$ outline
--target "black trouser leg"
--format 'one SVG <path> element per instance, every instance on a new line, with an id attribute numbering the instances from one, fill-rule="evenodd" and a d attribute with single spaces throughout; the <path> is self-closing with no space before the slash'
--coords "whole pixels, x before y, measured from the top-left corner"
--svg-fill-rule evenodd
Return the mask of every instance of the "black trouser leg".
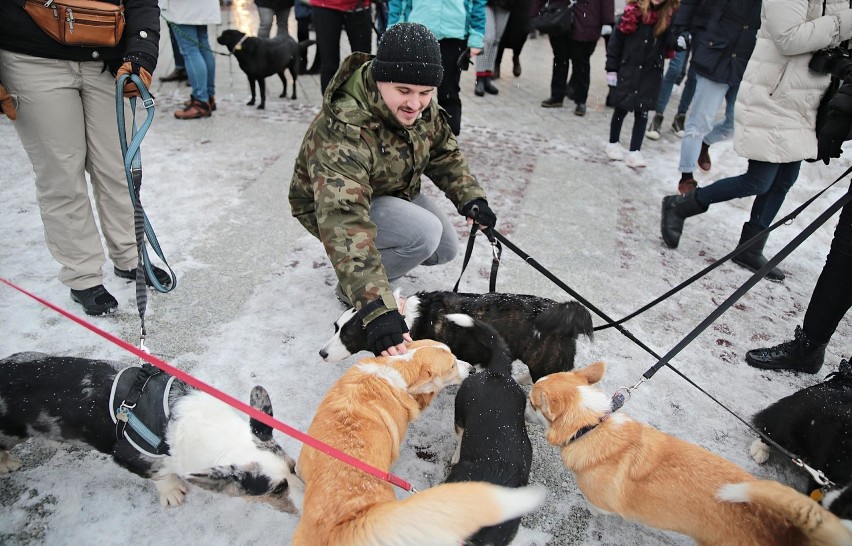
<path id="1" fill-rule="evenodd" d="M 461 126 L 462 104 L 460 96 L 460 82 L 461 70 L 458 66 L 458 58 L 466 48 L 466 42 L 461 39 L 444 39 L 439 41 L 444 72 L 442 81 L 437 90 L 437 103 L 446 110 L 450 118 L 449 124 L 454 135 L 459 135 Z"/>
<path id="2" fill-rule="evenodd" d="M 570 39 L 566 36 L 559 36 L 549 35 L 549 39 L 554 56 L 553 61 L 551 84 L 551 98 L 561 100 L 566 96 L 570 57 Z"/>

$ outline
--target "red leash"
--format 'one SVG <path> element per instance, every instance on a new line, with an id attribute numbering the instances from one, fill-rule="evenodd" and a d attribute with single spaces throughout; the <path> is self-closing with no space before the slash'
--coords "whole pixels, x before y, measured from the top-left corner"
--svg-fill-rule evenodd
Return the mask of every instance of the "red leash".
<path id="1" fill-rule="evenodd" d="M 383 471 L 343 452 L 279 421 L 274 418 L 174 367 L 159 358 L 155 357 L 77 316 L 29 292 L 0 276 L 0 281 L 59 313 L 169 374 L 190 385 L 214 397 L 257 420 L 286 434 L 317 450 L 344 462 L 356 468 L 410 492 L 418 492 L 412 485 L 391 473 Z"/>

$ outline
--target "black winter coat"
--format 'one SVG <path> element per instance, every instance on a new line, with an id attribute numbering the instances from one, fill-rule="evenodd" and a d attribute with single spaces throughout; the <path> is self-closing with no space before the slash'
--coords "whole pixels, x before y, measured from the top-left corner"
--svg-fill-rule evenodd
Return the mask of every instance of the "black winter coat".
<path id="1" fill-rule="evenodd" d="M 716 4 L 716 0 L 681 0 L 681 4 L 673 18 L 672 26 L 677 27 L 675 31 L 679 33 L 685 30 L 691 32 L 702 31 L 706 29 L 710 21 L 713 16 L 714 8 Z"/>
<path id="2" fill-rule="evenodd" d="M 69 46 L 59 44 L 37 26 L 23 8 L 22 0 L 0 0 L 0 49 L 32 56 L 51 59 L 77 61 L 103 61 L 114 73 L 121 64 L 124 57 L 132 53 L 141 54 L 143 58 L 135 58 L 146 69 L 152 74 L 157 62 L 160 33 L 159 9 L 157 0 L 124 0 L 126 25 L 121 40 L 117 46 L 112 48 L 106 47 L 101 48 Z M 103 0 L 118 5 L 120 0 Z"/>
<path id="3" fill-rule="evenodd" d="M 756 43 L 756 35 L 760 25 L 761 0 L 684 0 L 684 4 L 689 9 L 691 4 L 708 4 L 713 7 L 706 29 L 700 35 L 698 43 L 692 44 L 693 49 L 691 67 L 696 73 L 714 82 L 727 83 L 730 87 L 738 86 L 741 81 L 748 62 Z"/>
<path id="4" fill-rule="evenodd" d="M 606 55 L 606 72 L 618 72 L 617 86 L 609 93 L 612 106 L 630 111 L 639 110 L 651 110 L 656 107 L 663 74 L 663 70 L 666 52 L 673 47 L 677 37 L 671 27 L 659 37 L 654 38 L 654 25 L 639 24 L 635 32 L 623 35 L 616 24 L 608 43 Z"/>

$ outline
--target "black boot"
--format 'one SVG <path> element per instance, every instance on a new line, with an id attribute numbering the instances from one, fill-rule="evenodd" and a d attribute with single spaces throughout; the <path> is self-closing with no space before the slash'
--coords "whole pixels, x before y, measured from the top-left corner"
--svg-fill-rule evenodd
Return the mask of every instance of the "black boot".
<path id="1" fill-rule="evenodd" d="M 492 84 L 492 77 L 487 76 L 482 78 L 483 82 L 484 91 L 490 94 L 497 95 L 500 91 Z"/>
<path id="2" fill-rule="evenodd" d="M 481 97 L 485 95 L 485 86 L 484 77 L 482 78 L 477 78 L 475 84 L 475 88 L 474 92 L 476 96 L 480 96 Z"/>
<path id="3" fill-rule="evenodd" d="M 116 310 L 118 303 L 116 299 L 107 291 L 103 285 L 98 285 L 91 288 L 79 290 L 71 289 L 70 293 L 73 301 L 82 305 L 86 314 L 92 316 L 98 316 L 110 314 Z"/>
<path id="4" fill-rule="evenodd" d="M 757 368 L 775 370 L 790 370 L 813 374 L 818 372 L 823 363 L 827 343 L 817 344 L 808 338 L 801 327 L 797 326 L 795 330 L 794 339 L 772 347 L 755 349 L 747 352 L 745 359 L 748 365 Z"/>
<path id="5" fill-rule="evenodd" d="M 763 255 L 763 251 L 767 238 L 766 236 L 755 242 L 751 246 L 732 258 L 734 263 L 752 271 L 757 271 L 766 264 L 768 260 Z M 741 245 L 762 231 L 762 229 L 748 222 L 743 225 L 741 237 L 739 243 Z M 771 281 L 780 282 L 785 279 L 784 273 L 777 268 L 773 268 L 767 273 L 766 278 Z"/>
<path id="6" fill-rule="evenodd" d="M 671 248 L 677 248 L 682 232 L 685 219 L 692 216 L 706 212 L 708 207 L 700 204 L 697 200 L 695 191 L 692 191 L 682 196 L 678 195 L 673 195 L 662 198 L 662 208 L 661 229 L 662 237 L 666 245 Z"/>

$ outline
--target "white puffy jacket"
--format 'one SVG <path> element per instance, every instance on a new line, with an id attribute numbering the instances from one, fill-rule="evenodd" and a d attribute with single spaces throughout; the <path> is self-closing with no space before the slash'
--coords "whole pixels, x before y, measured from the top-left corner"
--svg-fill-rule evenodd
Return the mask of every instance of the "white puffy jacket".
<path id="1" fill-rule="evenodd" d="M 757 34 L 757 43 L 747 66 L 738 94 L 735 109 L 735 149 L 741 157 L 775 163 L 786 163 L 816 157 L 817 145 L 815 130 L 816 111 L 830 80 L 830 76 L 809 71 L 808 65 L 815 51 L 835 46 L 852 37 L 852 11 L 849 0 L 762 0 L 761 27 Z"/>

